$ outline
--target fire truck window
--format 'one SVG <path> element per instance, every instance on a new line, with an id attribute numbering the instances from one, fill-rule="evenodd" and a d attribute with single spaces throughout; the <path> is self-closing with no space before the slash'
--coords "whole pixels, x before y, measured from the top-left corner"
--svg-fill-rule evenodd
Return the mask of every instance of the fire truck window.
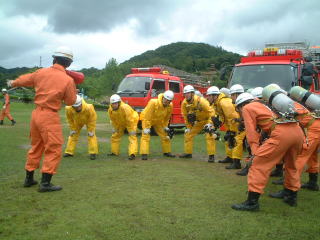
<path id="1" fill-rule="evenodd" d="M 165 90 L 165 81 L 160 81 L 154 80 L 153 82 L 151 94 L 151 97 L 155 97 L 159 94 L 164 92 Z"/>
<path id="2" fill-rule="evenodd" d="M 175 82 L 169 82 L 169 90 L 173 91 L 175 93 L 179 93 L 180 91 L 180 87 L 179 83 Z"/>

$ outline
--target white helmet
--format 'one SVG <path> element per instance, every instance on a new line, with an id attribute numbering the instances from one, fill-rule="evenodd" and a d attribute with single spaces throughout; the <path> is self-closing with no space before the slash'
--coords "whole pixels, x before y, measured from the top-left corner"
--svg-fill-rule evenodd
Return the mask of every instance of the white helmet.
<path id="1" fill-rule="evenodd" d="M 251 93 L 253 96 L 258 98 L 262 98 L 262 94 L 263 88 L 261 87 L 257 87 L 253 89 Z"/>
<path id="2" fill-rule="evenodd" d="M 221 93 L 219 89 L 217 88 L 219 87 L 213 86 L 212 86 L 208 88 L 207 91 L 206 95 L 219 95 Z"/>
<path id="3" fill-rule="evenodd" d="M 113 103 L 121 102 L 121 97 L 119 95 L 115 94 L 114 94 L 110 97 L 110 101 L 111 105 Z"/>
<path id="4" fill-rule="evenodd" d="M 237 106 L 245 102 L 250 100 L 254 100 L 254 96 L 252 94 L 245 92 L 246 93 L 242 93 L 237 97 L 235 102 L 236 106 Z"/>
<path id="5" fill-rule="evenodd" d="M 224 93 L 228 98 L 230 95 L 230 90 L 227 88 L 221 88 L 220 91 L 220 92 Z"/>
<path id="6" fill-rule="evenodd" d="M 269 84 L 268 86 L 274 88 L 281 89 L 281 88 L 278 84 L 272 83 L 273 84 Z"/>
<path id="7" fill-rule="evenodd" d="M 7 92 L 7 89 L 3 88 L 2 91 L 3 92 Z"/>
<path id="8" fill-rule="evenodd" d="M 69 59 L 73 61 L 73 54 L 72 50 L 68 47 L 64 46 L 61 46 L 57 48 L 54 52 L 52 56 L 53 57 L 64 57 Z"/>
<path id="9" fill-rule="evenodd" d="M 244 93 L 244 89 L 243 86 L 240 85 L 240 84 L 236 84 L 232 86 L 231 86 L 230 90 L 230 94 L 239 93 Z"/>
<path id="10" fill-rule="evenodd" d="M 77 95 L 76 100 L 76 102 L 71 106 L 75 107 L 78 107 L 82 105 L 82 99 L 80 95 Z"/>
<path id="11" fill-rule="evenodd" d="M 194 87 L 190 85 L 186 85 L 183 90 L 183 93 L 195 92 L 195 91 Z"/>
<path id="12" fill-rule="evenodd" d="M 195 95 L 200 96 L 198 97 L 203 97 L 202 93 L 198 90 L 195 90 Z"/>
<path id="13" fill-rule="evenodd" d="M 168 100 L 171 101 L 173 100 L 174 96 L 174 95 L 173 91 L 169 90 L 168 90 L 164 92 L 163 97 Z"/>

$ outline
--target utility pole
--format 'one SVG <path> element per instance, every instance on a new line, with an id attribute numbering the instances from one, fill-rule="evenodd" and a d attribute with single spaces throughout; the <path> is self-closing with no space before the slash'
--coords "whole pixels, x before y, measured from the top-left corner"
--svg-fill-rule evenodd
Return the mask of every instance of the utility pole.
<path id="1" fill-rule="evenodd" d="M 40 62 L 39 66 L 41 69 L 42 65 L 42 57 L 40 55 Z"/>

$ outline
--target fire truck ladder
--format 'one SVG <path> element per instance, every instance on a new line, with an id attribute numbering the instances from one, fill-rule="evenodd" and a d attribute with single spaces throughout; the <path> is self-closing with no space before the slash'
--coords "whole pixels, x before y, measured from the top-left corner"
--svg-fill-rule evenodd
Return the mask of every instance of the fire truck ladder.
<path id="1" fill-rule="evenodd" d="M 179 77 L 185 84 L 189 84 L 197 86 L 208 87 L 211 85 L 206 81 L 204 77 L 193 74 L 180 70 L 164 65 L 154 65 L 154 67 L 160 67 L 162 71 L 168 71 L 170 74 L 171 75 Z"/>
<path id="2" fill-rule="evenodd" d="M 320 46 L 315 46 L 311 47 L 305 42 L 295 42 L 291 43 L 275 43 L 265 44 L 266 49 L 267 48 L 271 48 L 288 49 L 293 49 L 300 50 L 303 52 L 303 56 L 308 56 L 312 57 L 312 62 L 319 70 L 320 68 Z"/>

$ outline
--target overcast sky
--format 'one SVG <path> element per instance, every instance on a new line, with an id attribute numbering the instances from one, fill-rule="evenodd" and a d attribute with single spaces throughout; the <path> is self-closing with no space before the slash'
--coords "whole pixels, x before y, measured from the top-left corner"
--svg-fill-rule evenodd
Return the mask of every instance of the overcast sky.
<path id="1" fill-rule="evenodd" d="M 265 43 L 305 41 L 312 45 L 320 45 L 320 4 L 319 0 L 305 0 L 301 1 L 285 0 L 270 1 L 266 0 L 159 0 L 64 0 L 0 0 L 0 66 L 7 68 L 27 66 L 28 67 L 39 66 L 40 56 L 44 67 L 50 66 L 52 61 L 52 53 L 56 47 L 64 45 L 71 47 L 74 53 L 74 62 L 70 68 L 75 69 L 94 67 L 103 68 L 108 60 L 113 57 L 120 63 L 148 50 L 153 50 L 163 45 L 179 41 L 207 43 L 214 46 L 220 46 L 229 51 L 245 54 L 249 50 L 263 48 Z"/>

